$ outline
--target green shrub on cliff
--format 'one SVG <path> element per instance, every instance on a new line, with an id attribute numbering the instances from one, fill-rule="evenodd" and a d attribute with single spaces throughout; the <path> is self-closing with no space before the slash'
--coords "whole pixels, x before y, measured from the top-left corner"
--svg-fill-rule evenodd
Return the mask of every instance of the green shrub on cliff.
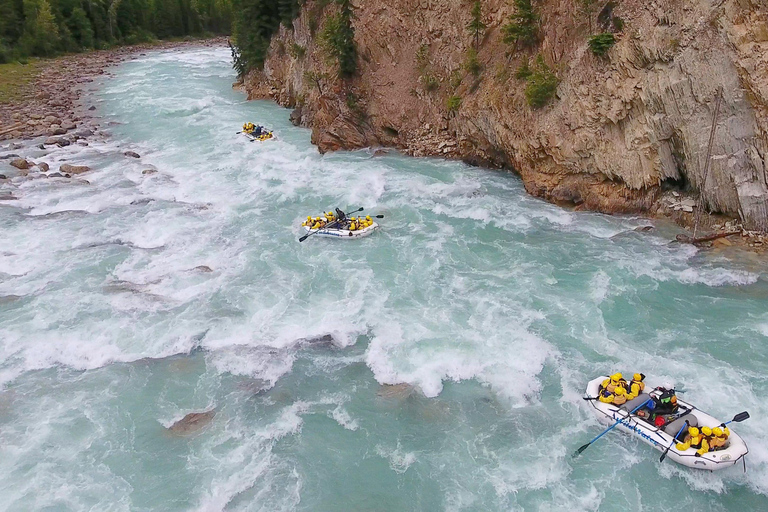
<path id="1" fill-rule="evenodd" d="M 515 8 L 515 13 L 510 16 L 510 22 L 502 27 L 502 31 L 504 35 L 503 41 L 508 44 L 516 45 L 520 44 L 524 47 L 530 47 L 536 45 L 538 41 L 538 26 L 540 18 L 539 15 L 533 6 L 531 0 L 514 0 Z"/>
<path id="2" fill-rule="evenodd" d="M 526 100 L 532 108 L 537 109 L 546 105 L 555 96 L 559 82 L 557 77 L 546 64 L 540 54 L 536 60 L 536 66 L 531 71 L 526 80 L 527 84 L 525 91 Z"/>
<path id="3" fill-rule="evenodd" d="M 526 80 L 534 73 L 531 69 L 527 60 L 524 60 L 517 69 L 515 73 L 515 78 L 522 80 Z"/>
<path id="4" fill-rule="evenodd" d="M 594 55 L 603 57 L 616 42 L 614 35 L 611 33 L 600 33 L 602 34 L 597 34 L 591 37 L 588 42 L 589 47 Z"/>
<path id="5" fill-rule="evenodd" d="M 457 111 L 461 105 L 462 100 L 461 97 L 453 95 L 449 97 L 446 102 L 446 107 L 449 112 L 452 113 Z"/>
<path id="6" fill-rule="evenodd" d="M 340 11 L 336 14 L 329 16 L 319 36 L 320 43 L 329 57 L 337 62 L 340 77 L 350 77 L 355 74 L 357 67 L 357 53 L 354 38 L 354 30 L 351 24 L 352 8 L 349 0 L 338 0 Z"/>
<path id="7" fill-rule="evenodd" d="M 479 76 L 482 70 L 482 66 L 478 58 L 478 54 L 476 49 L 471 47 L 468 51 L 466 60 L 464 64 L 465 69 L 470 73 L 475 76 Z"/>

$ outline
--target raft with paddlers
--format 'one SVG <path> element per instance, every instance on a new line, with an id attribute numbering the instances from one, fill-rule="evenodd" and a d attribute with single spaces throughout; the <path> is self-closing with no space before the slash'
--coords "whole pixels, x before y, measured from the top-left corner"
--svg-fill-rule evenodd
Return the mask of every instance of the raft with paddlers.
<path id="1" fill-rule="evenodd" d="M 383 219 L 383 215 L 367 216 L 355 216 L 353 215 L 364 210 L 362 207 L 357 210 L 346 213 L 336 207 L 335 212 L 328 212 L 316 217 L 309 216 L 301 225 L 307 234 L 301 237 L 298 241 L 302 242 L 312 235 L 324 237 L 343 239 L 355 239 L 365 237 L 371 234 L 379 228 L 379 224 L 372 219 L 376 218 Z"/>
<path id="2" fill-rule="evenodd" d="M 577 450 L 574 457 L 581 453 L 613 428 L 637 437 L 662 452 L 661 463 L 666 458 L 690 468 L 709 470 L 717 470 L 732 466 L 741 461 L 744 465 L 748 449 L 743 439 L 727 427 L 728 423 L 745 421 L 750 416 L 746 411 L 736 415 L 731 421 L 723 422 L 700 410 L 693 405 L 678 398 L 674 389 L 667 387 L 646 388 L 644 384 L 635 397 L 630 390 L 630 399 L 624 401 L 626 382 L 621 379 L 621 373 L 611 377 L 601 376 L 589 382 L 584 399 L 588 401 L 599 421 L 610 426 L 594 439 Z"/>
<path id="3" fill-rule="evenodd" d="M 244 134 L 249 140 L 254 141 L 265 141 L 274 138 L 273 132 L 268 130 L 260 125 L 256 125 L 253 123 L 247 122 L 244 123 L 242 131 L 238 133 Z"/>

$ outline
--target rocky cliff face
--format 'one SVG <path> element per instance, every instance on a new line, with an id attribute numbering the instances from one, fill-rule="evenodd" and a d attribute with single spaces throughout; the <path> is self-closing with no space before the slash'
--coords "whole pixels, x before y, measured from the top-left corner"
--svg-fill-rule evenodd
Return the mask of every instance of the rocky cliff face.
<path id="1" fill-rule="evenodd" d="M 748 229 L 768 230 L 768 2 L 762 0 L 623 0 L 610 5 L 591 21 L 595 33 L 602 21 L 618 15 L 625 22 L 614 47 L 602 59 L 588 51 L 589 18 L 578 13 L 575 0 L 543 0 L 535 3 L 541 15 L 540 44 L 531 51 L 516 51 L 502 41 L 502 28 L 515 8 L 503 0 L 483 0 L 483 20 L 487 26 L 478 54 L 483 70 L 477 78 L 463 67 L 472 40 L 466 28 L 470 18 L 469 0 L 356 0 L 354 25 L 360 65 L 356 78 L 339 82 L 315 35 L 336 5 L 307 0 L 291 31 L 282 27 L 273 40 L 264 71 L 250 74 L 245 83 L 250 98 L 272 97 L 285 106 L 294 106 L 293 121 L 312 128 L 313 140 L 322 151 L 378 145 L 395 146 L 417 155 L 438 154 L 516 170 L 522 177 L 530 194 L 605 212 L 645 212 L 660 208 L 662 191 L 670 187 L 700 191 L 707 209 L 740 217 Z M 513 77 L 520 63 L 540 54 L 560 79 L 556 98 L 546 107 L 534 110 L 524 100 L 525 83 Z M 704 183 L 704 170 L 717 89 L 723 90 L 708 177 Z M 461 97 L 459 108 L 448 111 L 447 98 Z"/>

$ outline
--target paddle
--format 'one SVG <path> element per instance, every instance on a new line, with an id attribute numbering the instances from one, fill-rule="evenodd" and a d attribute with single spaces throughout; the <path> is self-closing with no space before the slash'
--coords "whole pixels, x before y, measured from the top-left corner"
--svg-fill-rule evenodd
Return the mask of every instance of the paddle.
<path id="1" fill-rule="evenodd" d="M 677 440 L 678 437 L 682 432 L 685 427 L 689 425 L 689 424 L 688 420 L 686 420 L 683 425 L 678 432 L 673 438 L 672 442 L 670 444 L 661 456 L 659 460 L 660 464 L 664 460 L 672 446 L 674 445 Z"/>
<path id="2" fill-rule="evenodd" d="M 572 456 L 574 458 L 576 457 L 588 448 L 591 444 L 595 442 L 608 432 L 614 428 L 625 418 L 620 418 L 613 424 L 592 440 L 579 448 Z M 630 416 L 632 414 L 652 401 L 651 399 L 643 403 L 638 406 L 630 412 Z"/>
<path id="3" fill-rule="evenodd" d="M 731 420 L 720 425 L 721 427 L 725 427 L 726 425 L 731 423 L 734 422 L 741 422 L 749 418 L 750 417 L 749 412 L 745 411 L 738 414 Z"/>
<path id="4" fill-rule="evenodd" d="M 317 229 L 319 230 L 311 231 L 306 235 L 302 236 L 299 240 L 299 242 L 303 242 L 305 240 L 309 237 L 315 234 L 321 230 Z M 338 224 L 339 220 L 336 220 L 326 225 L 323 229 L 326 229 L 336 224 Z M 359 209 L 351 212 L 345 213 L 345 217 L 347 215 L 356 213 L 365 210 L 363 209 L 365 208 L 361 207 Z"/>

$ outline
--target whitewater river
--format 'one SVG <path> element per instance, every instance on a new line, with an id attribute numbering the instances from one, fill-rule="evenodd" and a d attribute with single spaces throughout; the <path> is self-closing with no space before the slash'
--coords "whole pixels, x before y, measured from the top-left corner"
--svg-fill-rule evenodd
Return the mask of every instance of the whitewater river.
<path id="1" fill-rule="evenodd" d="M 568 211 L 527 196 L 518 177 L 448 161 L 389 155 L 373 158 L 368 150 L 319 156 L 307 129 L 290 126 L 287 111 L 269 102 L 249 102 L 231 87 L 234 77 L 226 49 L 191 49 L 148 54 L 118 67 L 89 97 L 112 135 L 108 141 L 53 150 L 42 160 L 88 164 L 96 170 L 84 176 L 91 183 L 33 180 L 20 186 L 19 200 L 0 204 L 0 510 L 301 510 L 305 511 L 568 510 L 768 510 L 768 269 L 757 259 L 728 260 L 721 254 L 667 243 L 676 230 L 662 226 L 650 234 L 632 231 L 647 220 Z M 603 430 L 580 397 L 589 378 L 618 370 L 673 382 L 686 390 L 685 398 L 723 419 L 747 409 L 753 418 L 735 427 L 750 446 L 746 475 L 741 466 L 706 474 L 679 467 L 637 440 L 612 432 L 574 460 L 570 453 Z M 385 215 L 380 233 L 354 242 L 311 238 L 298 244 L 301 219 L 337 207 Z M 166 429 L 189 412 L 216 409 L 211 423 L 195 435 L 179 436 Z M 235 133 L 246 119 L 274 127 L 279 140 L 252 144 Z M 142 154 L 139 160 L 122 156 L 128 149 Z"/>

